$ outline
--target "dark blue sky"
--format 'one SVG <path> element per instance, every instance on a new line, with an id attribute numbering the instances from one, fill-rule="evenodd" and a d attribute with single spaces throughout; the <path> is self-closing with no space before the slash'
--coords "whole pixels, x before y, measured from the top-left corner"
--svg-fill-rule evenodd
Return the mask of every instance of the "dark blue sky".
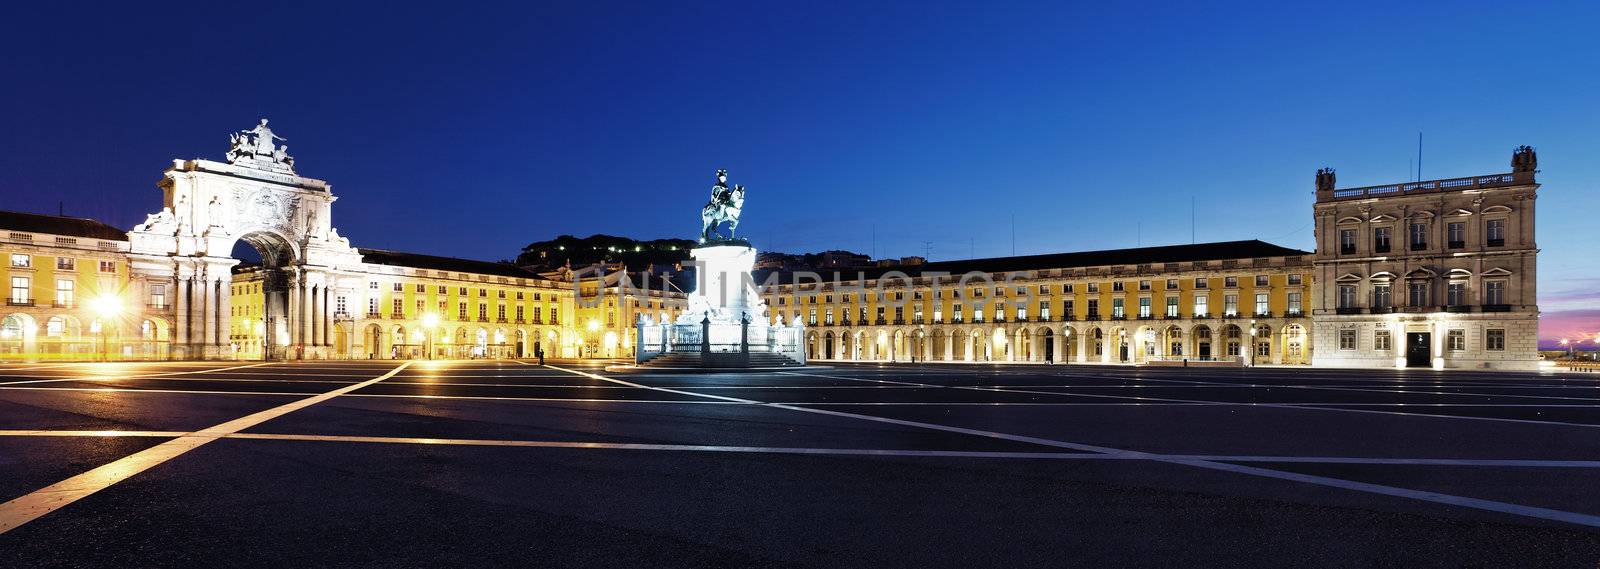
<path id="1" fill-rule="evenodd" d="M 159 207 L 158 174 L 172 158 L 223 158 L 227 133 L 269 116 L 305 174 L 330 181 L 340 199 L 332 220 L 355 244 L 478 258 L 511 258 L 522 244 L 563 233 L 690 237 L 717 167 L 751 190 L 743 226 L 759 247 L 795 251 L 846 248 L 869 252 L 884 256 L 922 254 L 928 241 L 935 259 L 1010 254 L 1022 254 L 1190 241 L 1190 199 L 1195 200 L 1199 241 L 1255 238 L 1309 249 L 1313 172 L 1319 166 L 1336 166 L 1342 187 L 1407 179 L 1418 130 L 1425 132 L 1424 179 L 1506 171 L 1512 146 L 1534 144 L 1541 157 L 1541 283 L 1546 309 L 1596 309 L 1592 221 L 1600 163 L 1600 50 L 1596 3 L 1279 3 L 1195 6 L 1104 2 L 996 8 L 974 3 L 550 3 L 333 6 L 212 2 L 185 6 L 10 7 L 0 30 L 0 100 L 8 114 L 0 141 L 0 207 L 94 216 L 127 227 Z"/>

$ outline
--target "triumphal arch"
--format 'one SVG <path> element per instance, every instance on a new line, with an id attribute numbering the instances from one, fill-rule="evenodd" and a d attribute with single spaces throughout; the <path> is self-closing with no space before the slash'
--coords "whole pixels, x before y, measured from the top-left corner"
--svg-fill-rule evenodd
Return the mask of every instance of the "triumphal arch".
<path id="1" fill-rule="evenodd" d="M 268 359 L 317 359 L 331 356 L 336 290 L 358 286 L 354 273 L 362 257 L 331 224 L 331 205 L 337 200 L 326 181 L 299 176 L 285 146 L 263 118 L 253 129 L 232 133 L 225 163 L 202 159 L 174 160 L 158 185 L 163 193 L 163 208 L 130 231 L 130 259 L 135 282 L 170 287 L 172 356 L 176 359 L 205 359 L 231 357 L 229 334 L 231 313 L 230 288 L 232 269 L 241 262 L 231 255 L 237 242 L 245 242 L 259 253 L 265 275 L 262 284 L 265 301 L 259 322 L 265 329 L 265 349 Z"/>

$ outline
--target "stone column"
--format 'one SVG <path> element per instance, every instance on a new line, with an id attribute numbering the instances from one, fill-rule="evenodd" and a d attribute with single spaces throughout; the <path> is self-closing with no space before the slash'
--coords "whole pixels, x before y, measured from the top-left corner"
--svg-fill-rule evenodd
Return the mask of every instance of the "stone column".
<path id="1" fill-rule="evenodd" d="M 293 354 L 292 346 L 300 342 L 300 334 L 301 310 L 303 306 L 300 283 L 301 275 L 296 271 L 285 270 L 284 278 L 288 281 L 286 287 L 288 296 L 285 313 L 283 317 L 285 326 L 289 334 L 286 350 L 285 359 L 290 359 Z"/>
<path id="2" fill-rule="evenodd" d="M 174 279 L 173 301 L 175 312 L 175 317 L 172 324 L 171 341 L 174 347 L 187 345 L 189 338 L 188 330 L 189 304 L 187 299 L 189 290 L 187 279 L 180 274 Z"/>
<path id="3" fill-rule="evenodd" d="M 232 318 L 231 301 L 231 274 L 226 278 L 219 280 L 218 299 L 217 303 L 219 316 L 218 325 L 219 334 L 218 343 L 226 348 L 232 345 L 230 335 Z"/>
<path id="4" fill-rule="evenodd" d="M 205 267 L 199 277 L 195 279 L 195 303 L 199 306 L 197 316 L 201 316 L 195 329 L 198 333 L 197 347 L 203 358 L 214 355 L 216 344 L 216 281 L 211 275 L 211 267 Z"/>

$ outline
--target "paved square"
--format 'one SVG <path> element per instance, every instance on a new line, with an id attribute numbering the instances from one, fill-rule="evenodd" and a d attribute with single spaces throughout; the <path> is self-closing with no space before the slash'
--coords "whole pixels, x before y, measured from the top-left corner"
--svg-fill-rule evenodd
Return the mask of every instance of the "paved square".
<path id="1" fill-rule="evenodd" d="M 1595 566 L 1600 557 L 1600 376 L 1258 368 L 1241 370 L 1055 366 L 899 365 L 713 375 L 611 374 L 594 362 L 373 362 L 14 364 L 0 368 L 0 566 L 560 566 L 863 566 L 924 567 L 1220 564 Z"/>

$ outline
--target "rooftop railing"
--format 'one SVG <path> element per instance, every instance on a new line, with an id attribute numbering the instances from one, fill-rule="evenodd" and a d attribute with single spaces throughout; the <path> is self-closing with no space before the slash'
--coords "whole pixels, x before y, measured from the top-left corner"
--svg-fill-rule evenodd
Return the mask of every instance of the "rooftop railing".
<path id="1" fill-rule="evenodd" d="M 1533 181 L 1530 174 L 1525 180 L 1518 180 L 1519 176 L 1510 173 L 1490 175 L 1425 181 L 1333 190 L 1328 198 L 1324 199 L 1319 197 L 1319 201 L 1331 201 L 1400 195 L 1408 195 L 1467 189 L 1479 189 L 1512 185 L 1520 183 L 1529 183 Z"/>

